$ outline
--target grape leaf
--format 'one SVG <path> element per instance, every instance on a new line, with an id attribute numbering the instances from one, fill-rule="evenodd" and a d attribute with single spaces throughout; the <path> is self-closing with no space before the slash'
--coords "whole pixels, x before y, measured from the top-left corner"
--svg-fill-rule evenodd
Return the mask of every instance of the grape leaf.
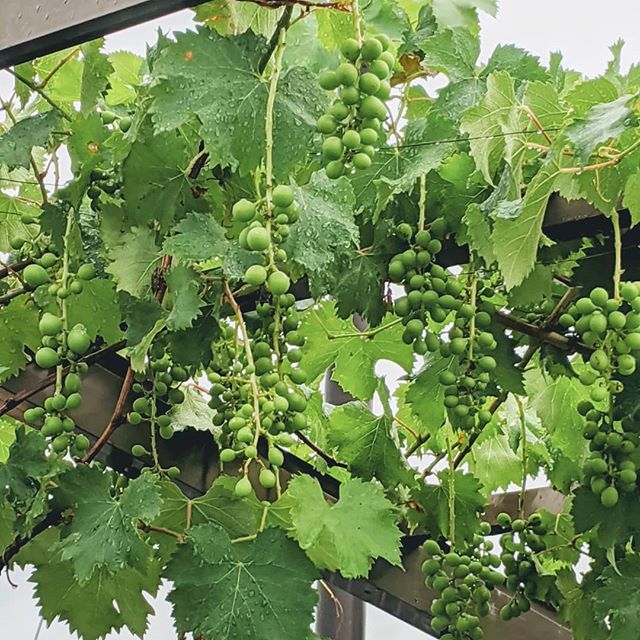
<path id="1" fill-rule="evenodd" d="M 486 506 L 486 500 L 483 495 L 482 486 L 473 475 L 457 470 L 454 473 L 455 517 L 455 546 L 462 549 L 465 544 L 471 541 L 479 526 L 480 516 Z M 424 509 L 424 513 L 419 516 L 419 520 L 424 524 L 434 537 L 443 536 L 448 539 L 452 540 L 449 518 L 449 469 L 438 472 L 439 485 L 431 485 L 423 487 L 419 492 L 417 499 Z"/>
<path id="2" fill-rule="evenodd" d="M 472 454 L 474 463 L 473 471 L 485 490 L 489 494 L 499 488 L 507 489 L 511 483 L 518 484 L 522 478 L 522 467 L 520 458 L 512 448 L 506 435 L 502 434 L 494 434 L 473 447 Z"/>
<path id="3" fill-rule="evenodd" d="M 533 55 L 528 52 L 513 45 L 499 45 L 493 52 L 486 65 L 482 73 L 483 77 L 497 71 L 505 71 L 513 78 L 530 81 L 538 81 L 543 82 L 548 81 L 549 77 L 548 73 L 541 65 L 538 57 Z"/>
<path id="4" fill-rule="evenodd" d="M 108 79 L 109 87 L 106 96 L 106 101 L 108 105 L 115 106 L 128 103 L 134 101 L 137 96 L 137 86 L 140 84 L 142 71 L 144 67 L 144 59 L 134 53 L 127 51 L 117 51 L 109 54 L 108 58 L 109 62 L 113 68 L 113 72 L 109 75 Z"/>
<path id="5" fill-rule="evenodd" d="M 573 145 L 577 160 L 582 164 L 586 164 L 598 145 L 618 137 L 628 128 L 637 124 L 637 119 L 630 104 L 636 96 L 625 95 L 609 103 L 595 105 L 583 116 L 576 119 L 565 131 L 566 136 Z"/>
<path id="6" fill-rule="evenodd" d="M 119 244 L 110 248 L 109 253 L 110 263 L 105 270 L 112 275 L 118 291 L 125 291 L 138 298 L 143 298 L 150 291 L 153 272 L 160 264 L 159 250 L 156 244 L 154 232 L 147 228 L 137 227 L 122 235 Z"/>
<path id="7" fill-rule="evenodd" d="M 423 62 L 424 66 L 446 74 L 452 81 L 456 81 L 475 76 L 475 66 L 479 55 L 480 47 L 478 36 L 463 28 L 439 30 L 420 44 L 420 48 L 424 54 Z"/>
<path id="8" fill-rule="evenodd" d="M 433 0 L 432 3 L 433 12 L 438 22 L 441 26 L 452 26 L 477 27 L 477 17 L 476 8 L 495 16 L 497 9 L 497 0 Z"/>
<path id="9" fill-rule="evenodd" d="M 52 134 L 59 124 L 59 117 L 56 111 L 50 111 L 46 113 L 34 115 L 18 121 L 7 132 L 0 136 L 0 165 L 4 165 L 11 169 L 18 167 L 30 168 L 32 147 L 47 147 Z"/>
<path id="10" fill-rule="evenodd" d="M 337 458 L 348 463 L 352 473 L 367 480 L 375 477 L 387 486 L 394 487 L 400 484 L 412 484 L 412 477 L 400 452 L 392 431 L 393 423 L 392 417 L 387 415 L 375 416 L 363 402 L 352 402 L 334 409 L 329 416 L 327 438 L 329 446 L 335 449 Z"/>
<path id="11" fill-rule="evenodd" d="M 499 218 L 495 222 L 491 238 L 495 254 L 507 288 L 511 289 L 520 284 L 531 271 L 535 265 L 538 247 L 542 238 L 542 225 L 548 201 L 555 187 L 555 182 L 560 171 L 557 164 L 551 163 L 542 167 L 531 181 L 522 202 L 522 210 L 519 216 L 513 219 Z"/>
<path id="12" fill-rule="evenodd" d="M 267 36 L 272 34 L 276 26 L 280 12 L 276 9 L 267 8 L 251 3 L 236 2 L 238 0 L 215 0 L 198 5 L 193 8 L 195 20 L 201 23 L 223 35 L 237 35 L 245 32 L 250 29 L 255 33 Z"/>
<path id="13" fill-rule="evenodd" d="M 83 59 L 80 112 L 85 116 L 91 113 L 95 108 L 100 97 L 105 89 L 107 88 L 109 75 L 113 72 L 113 67 L 107 56 L 101 52 L 104 42 L 104 38 L 98 38 L 98 39 L 88 42 L 81 46 Z"/>
<path id="14" fill-rule="evenodd" d="M 162 48 L 154 66 L 155 85 L 152 89 L 153 103 L 151 108 L 158 131 L 173 130 L 185 123 L 192 113 L 202 122 L 200 133 L 208 150 L 219 164 L 236 166 L 243 175 L 256 168 L 263 159 L 265 148 L 265 112 L 269 83 L 258 74 L 256 68 L 265 46 L 265 41 L 249 33 L 233 38 L 225 38 L 202 29 L 197 33 L 191 32 L 176 34 L 176 42 Z M 313 75 L 301 66 L 285 70 L 280 80 L 274 106 L 274 168 L 278 177 L 286 176 L 302 157 L 314 131 L 317 118 L 321 115 L 326 98 Z"/>
<path id="15" fill-rule="evenodd" d="M 549 379 L 540 375 L 536 376 L 532 372 L 526 376 L 526 387 L 531 399 L 531 403 L 543 426 L 550 434 L 552 444 L 566 456 L 575 460 L 584 458 L 586 451 L 586 443 L 583 437 L 584 419 L 577 411 L 577 403 L 589 397 L 585 389 L 577 380 L 562 376 L 553 379 Z"/>
<path id="16" fill-rule="evenodd" d="M 183 203 L 191 192 L 189 181 L 184 171 L 193 154 L 187 141 L 179 131 L 173 131 L 152 135 L 150 124 L 139 134 L 122 166 L 124 210 L 131 224 L 144 225 L 152 220 L 159 222 L 162 228 L 167 228 L 178 211 L 182 211 Z"/>
<path id="17" fill-rule="evenodd" d="M 640 588 L 640 564 L 636 556 L 630 555 L 621 560 L 616 567 L 609 566 L 604 569 L 600 578 L 601 584 L 594 593 L 593 604 L 596 614 L 599 618 L 608 620 L 611 630 L 608 640 L 631 640 L 637 637 L 637 633 L 640 623 L 640 593 L 636 587 Z"/>
<path id="18" fill-rule="evenodd" d="M 108 344 L 115 343 L 123 336 L 119 326 L 121 322 L 120 311 L 113 283 L 109 280 L 96 278 L 88 282 L 84 282 L 82 293 L 73 295 L 67 302 L 67 309 L 70 327 L 80 323 L 84 324 L 89 335 L 93 340 L 98 335 L 102 336 Z"/>
<path id="19" fill-rule="evenodd" d="M 303 267 L 308 274 L 312 296 L 318 297 L 329 290 L 342 273 L 359 242 L 359 232 L 354 220 L 354 210 L 355 200 L 351 184 L 348 179 L 330 180 L 324 171 L 313 174 L 308 184 L 295 189 L 296 201 L 300 208 L 299 220 L 292 226 L 289 239 L 285 246 L 290 259 Z"/>
<path id="20" fill-rule="evenodd" d="M 629 210 L 632 226 L 638 224 L 640 221 L 640 172 L 636 172 L 628 178 L 624 190 L 623 206 Z"/>
<path id="21" fill-rule="evenodd" d="M 232 544 L 228 535 L 223 529 L 212 524 L 191 527 L 186 543 L 178 548 L 163 574 L 174 584 L 168 598 L 173 603 L 173 613 L 179 630 L 222 640 L 230 640 L 238 637 L 240 627 L 248 640 L 298 640 L 306 635 L 312 620 L 317 598 L 311 586 L 318 576 L 317 572 L 301 550 L 278 529 L 269 529 L 261 533 L 251 542 Z"/>
<path id="22" fill-rule="evenodd" d="M 289 532 L 306 552 L 317 567 L 337 571 L 347 578 L 366 577 L 375 558 L 383 558 L 393 565 L 401 566 L 400 545 L 401 533 L 397 526 L 393 506 L 387 499 L 379 486 L 354 479 L 341 483 L 339 500 L 332 506 L 325 500 L 320 485 L 316 479 L 304 475 L 296 477 L 291 481 L 285 494 L 290 513 L 292 527 Z M 344 535 L 349 537 L 350 544 L 343 545 Z"/>
<path id="23" fill-rule="evenodd" d="M 445 358 L 437 354 L 429 354 L 425 359 L 422 367 L 408 387 L 406 393 L 406 400 L 412 411 L 427 427 L 430 433 L 434 433 L 443 423 L 445 415 L 443 402 L 444 396 L 444 387 L 439 380 L 439 375 L 444 371 L 451 370 L 456 362 L 454 357 Z"/>
<path id="24" fill-rule="evenodd" d="M 72 499 L 76 505 L 75 514 L 67 535 L 58 546 L 62 560 L 71 560 L 77 581 L 83 583 L 90 580 L 95 571 L 103 568 L 114 571 L 127 567 L 145 572 L 151 557 L 151 547 L 144 542 L 137 527 L 138 521 L 149 522 L 160 513 L 161 502 L 156 478 L 150 474 L 145 474 L 130 483 L 117 501 L 111 494 L 111 478 L 97 469 L 79 467 L 73 472 L 81 489 Z"/>
<path id="25" fill-rule="evenodd" d="M 185 395 L 185 399 L 182 403 L 172 406 L 168 414 L 171 418 L 173 428 L 177 431 L 182 431 L 186 429 L 191 428 L 201 431 L 218 432 L 219 428 L 214 426 L 212 419 L 217 412 L 210 408 L 202 393 L 190 385 L 184 385 L 183 390 Z"/>
<path id="26" fill-rule="evenodd" d="M 173 234 L 167 237 L 163 246 L 163 251 L 170 255 L 186 260 L 201 261 L 223 256 L 226 251 L 226 241 L 224 229 L 218 223 L 213 216 L 208 214 L 191 212 L 173 228 Z"/>
<path id="27" fill-rule="evenodd" d="M 469 134 L 471 154 L 475 160 L 477 166 L 489 184 L 493 184 L 493 176 L 504 156 L 507 145 L 506 138 L 500 134 L 517 130 L 513 128 L 513 121 L 517 106 L 513 80 L 507 72 L 497 71 L 490 74 L 487 78 L 487 91 L 480 103 L 468 109 L 464 114 L 461 121 L 461 132 Z"/>
<path id="28" fill-rule="evenodd" d="M 24 214 L 37 219 L 40 212 L 37 207 L 16 197 L 12 197 L 0 192 L 0 252 L 7 253 L 11 253 L 14 251 L 11 246 L 10 241 L 15 238 L 22 238 L 26 240 L 33 240 L 36 236 L 38 232 L 36 226 L 31 224 L 25 225 L 20 218 Z"/>
<path id="29" fill-rule="evenodd" d="M 8 460 L 11 445 L 14 443 L 16 437 L 15 434 L 16 428 L 21 424 L 16 420 L 7 415 L 0 417 L 0 464 L 4 463 Z"/>
<path id="30" fill-rule="evenodd" d="M 355 37 L 355 33 L 353 20 L 346 12 L 335 9 L 327 9 L 315 13 L 317 24 L 317 34 L 319 40 L 327 50 L 334 51 L 338 49 L 345 39 Z"/>
<path id="31" fill-rule="evenodd" d="M 580 82 L 575 85 L 565 94 L 564 98 L 571 106 L 576 117 L 583 117 L 595 105 L 601 103 L 612 103 L 618 96 L 618 92 L 613 82 L 603 77 L 591 79 Z"/>
<path id="32" fill-rule="evenodd" d="M 85 640 L 97 640 L 112 632 L 126 627 L 139 638 L 146 632 L 148 617 L 154 612 L 144 596 L 145 592 L 155 597 L 160 582 L 158 571 L 153 571 L 147 566 L 143 573 L 127 568 L 112 573 L 105 568 L 97 569 L 88 581 L 80 582 L 75 575 L 71 561 L 50 560 L 39 565 L 29 578 L 30 582 L 34 583 L 41 616 L 50 624 L 57 618 L 66 621 L 71 630 L 76 632 Z"/>
<path id="33" fill-rule="evenodd" d="M 166 273 L 167 293 L 171 297 L 173 305 L 166 321 L 167 327 L 173 331 L 191 327 L 195 318 L 201 313 L 201 309 L 205 304 L 199 294 L 201 280 L 197 273 L 190 267 L 183 265 L 175 265 Z"/>
<path id="34" fill-rule="evenodd" d="M 0 381 L 4 381 L 15 375 L 27 365 L 27 356 L 25 352 L 25 348 L 35 351 L 40 345 L 41 339 L 38 328 L 38 314 L 37 309 L 22 298 L 18 298 L 11 301 L 6 307 L 0 308 Z"/>
<path id="35" fill-rule="evenodd" d="M 335 304 L 331 302 L 324 302 L 309 309 L 304 316 L 300 331 L 307 339 L 303 349 L 304 366 L 310 380 L 314 380 L 335 363 L 332 378 L 347 392 L 359 399 L 365 400 L 371 398 L 376 388 L 375 365 L 378 360 L 385 359 L 395 362 L 409 372 L 413 366 L 413 352 L 411 346 L 403 343 L 400 338 L 403 329 L 390 318 L 376 328 L 377 333 L 373 336 L 358 336 L 352 322 L 339 319 L 335 312 Z"/>
<path id="36" fill-rule="evenodd" d="M 3 498 L 4 499 L 0 499 L 0 553 L 3 553 L 6 548 L 13 542 L 15 538 L 14 525 L 16 521 L 16 515 L 14 510 L 7 500 Z"/>

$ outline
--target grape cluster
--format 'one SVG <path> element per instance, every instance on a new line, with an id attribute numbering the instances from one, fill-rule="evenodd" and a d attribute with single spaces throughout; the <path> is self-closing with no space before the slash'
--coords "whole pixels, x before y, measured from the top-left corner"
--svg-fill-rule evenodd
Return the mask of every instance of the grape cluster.
<path id="1" fill-rule="evenodd" d="M 322 147 L 322 158 L 328 178 L 335 179 L 352 169 L 365 169 L 370 166 L 382 134 L 382 122 L 388 117 L 385 102 L 390 96 L 391 87 L 389 80 L 396 61 L 390 49 L 390 40 L 382 35 L 364 41 L 361 47 L 355 39 L 346 39 L 340 48 L 344 61 L 334 70 L 327 70 L 321 73 L 318 84 L 324 89 L 338 94 L 326 113 L 319 118 L 317 124 L 318 131 L 325 136 Z"/>
<path id="2" fill-rule="evenodd" d="M 127 415 L 127 422 L 132 425 L 139 425 L 145 422 L 150 423 L 152 428 L 158 427 L 159 435 L 164 439 L 170 439 L 174 433 L 171 417 L 167 414 L 161 414 L 159 410 L 159 402 L 172 407 L 181 404 L 185 399 L 185 395 L 180 387 L 182 383 L 189 379 L 189 373 L 184 367 L 174 364 L 166 350 L 166 346 L 160 338 L 151 348 L 145 370 L 136 372 L 134 376 L 134 383 L 131 390 L 138 396 L 133 400 L 131 410 Z M 141 457 L 151 454 L 142 445 L 138 444 L 132 446 L 132 454 L 137 457 Z M 177 477 L 181 471 L 176 467 L 172 467 L 166 470 L 169 476 Z"/>
<path id="3" fill-rule="evenodd" d="M 620 493 L 628 494 L 637 491 L 637 477 L 634 451 L 640 443 L 640 438 L 636 432 L 638 425 L 632 418 L 626 417 L 616 424 L 609 412 L 596 409 L 590 401 L 583 401 L 578 406 L 578 411 L 585 419 L 584 437 L 588 440 L 591 454 L 584 464 L 585 483 L 595 495 L 599 496 L 602 505 L 610 509 L 618 503 Z"/>
<path id="4" fill-rule="evenodd" d="M 434 260 L 442 248 L 442 241 L 447 229 L 446 221 L 441 218 L 434 221 L 428 229 L 418 231 L 410 248 L 392 257 L 388 269 L 389 278 L 393 282 L 403 285 L 406 295 L 398 299 L 394 305 L 394 312 L 400 317 L 405 328 L 401 339 L 407 344 L 412 344 L 415 354 L 424 355 L 427 351 L 436 352 L 440 347 L 440 340 L 436 333 L 427 331 L 429 318 L 436 323 L 442 323 L 453 310 L 459 309 L 461 305 L 460 295 L 463 289 L 463 285 Z M 413 229 L 407 223 L 402 223 L 397 230 L 399 235 L 410 241 L 413 235 Z"/>
<path id="5" fill-rule="evenodd" d="M 640 287 L 637 283 L 627 282 L 622 284 L 620 291 L 622 298 L 611 298 L 605 288 L 600 287 L 594 288 L 587 297 L 580 297 L 568 311 L 559 318 L 559 324 L 564 328 L 573 329 L 584 343 L 595 348 L 588 361 L 589 367 L 580 373 L 580 379 L 582 383 L 591 387 L 591 397 L 596 403 L 605 400 L 611 392 L 621 390 L 621 383 L 611 380 L 613 375 L 630 376 L 636 371 L 637 359 L 633 352 L 640 350 Z"/>
<path id="6" fill-rule="evenodd" d="M 251 359 L 244 348 L 239 348 L 237 330 L 231 326 L 227 327 L 222 340 L 215 345 L 215 360 L 208 373 L 211 397 L 209 405 L 217 411 L 212 422 L 222 428 L 220 460 L 225 464 L 239 459 L 244 461 L 244 473 L 236 487 L 237 495 L 243 497 L 251 493 L 252 487 L 247 474 L 249 465 L 253 461 L 260 465 L 259 482 L 265 489 L 273 488 L 277 482 L 277 470 L 283 463 L 283 453 L 276 445 L 289 446 L 294 442 L 290 434 L 307 426 L 306 408 L 307 400 L 300 386 L 306 382 L 307 376 L 300 364 L 305 339 L 299 332 L 300 321 L 293 294 L 283 293 L 269 301 L 257 303 L 255 314 L 245 314 L 245 321 L 249 338 Z M 257 441 L 262 434 L 269 442 L 268 459 L 271 469 L 262 461 L 257 459 Z"/>
<path id="7" fill-rule="evenodd" d="M 247 268 L 244 275 L 244 280 L 248 285 L 258 287 L 264 285 L 272 295 L 278 296 L 286 293 L 290 287 L 290 280 L 288 275 L 277 268 L 276 262 L 285 262 L 287 257 L 285 250 L 277 246 L 287 238 L 290 232 L 290 225 L 299 219 L 299 209 L 290 185 L 278 185 L 273 190 L 271 196 L 271 208 L 265 200 L 254 202 L 244 199 L 235 203 L 232 209 L 232 219 L 244 226 L 239 236 L 239 243 L 242 248 L 263 254 L 263 264 L 254 264 Z"/>
<path id="8" fill-rule="evenodd" d="M 91 202 L 91 209 L 99 212 L 101 205 L 100 199 L 103 193 L 110 197 L 117 196 L 122 186 L 120 179 L 114 175 L 113 170 L 108 170 L 97 167 L 90 172 L 90 182 L 86 192 Z"/>
<path id="9" fill-rule="evenodd" d="M 105 110 L 100 112 L 100 116 L 102 123 L 106 126 L 108 126 L 117 124 L 118 128 L 125 134 L 132 127 L 132 118 L 127 115 L 122 116 L 111 111 Z"/>
<path id="10" fill-rule="evenodd" d="M 423 548 L 427 558 L 421 567 L 426 579 L 426 585 L 438 592 L 439 596 L 431 604 L 432 621 L 431 626 L 436 632 L 443 633 L 440 640 L 482 640 L 483 632 L 480 626 L 480 619 L 488 615 L 490 610 L 491 590 L 504 582 L 503 576 L 495 570 L 500 564 L 499 558 L 491 552 L 494 544 L 483 536 L 490 534 L 491 528 L 488 523 L 482 523 L 482 535 L 476 534 L 472 545 L 461 554 L 451 551 L 445 554 L 435 540 L 426 541 Z"/>
<path id="11" fill-rule="evenodd" d="M 66 325 L 65 314 L 61 305 L 67 297 L 83 292 L 85 283 L 95 278 L 95 270 L 91 264 L 81 264 L 74 273 L 66 273 L 60 264 L 60 258 L 52 252 L 47 252 L 23 270 L 22 277 L 25 284 L 33 293 L 34 301 L 42 308 L 38 326 L 42 344 L 35 352 L 34 361 L 40 368 L 49 369 L 66 363 L 68 372 L 58 385 L 54 394 L 46 399 L 42 407 L 35 407 L 25 412 L 25 419 L 29 424 L 42 427 L 42 435 L 51 439 L 53 451 L 64 454 L 70 446 L 72 455 L 82 458 L 89 445 L 89 441 L 84 435 L 74 434 L 74 423 L 67 413 L 79 407 L 82 399 L 79 392 L 81 384 L 80 376 L 87 371 L 87 365 L 78 360 L 89 351 L 91 339 L 84 325 L 80 322 L 69 329 Z M 40 290 L 47 285 L 46 296 L 39 296 Z M 50 302 L 52 298 L 60 306 L 54 307 Z"/>
<path id="12" fill-rule="evenodd" d="M 500 540 L 502 551 L 500 558 L 505 570 L 506 580 L 506 585 L 513 594 L 511 601 L 502 607 L 500 611 L 501 619 L 510 620 L 529 610 L 531 605 L 531 600 L 536 594 L 539 580 L 534 561 L 534 555 L 547 550 L 543 537 L 547 532 L 547 528 L 544 524 L 540 515 L 536 513 L 532 514 L 528 519 L 512 519 L 507 513 L 500 513 L 497 518 L 497 523 L 507 531 L 501 535 Z"/>

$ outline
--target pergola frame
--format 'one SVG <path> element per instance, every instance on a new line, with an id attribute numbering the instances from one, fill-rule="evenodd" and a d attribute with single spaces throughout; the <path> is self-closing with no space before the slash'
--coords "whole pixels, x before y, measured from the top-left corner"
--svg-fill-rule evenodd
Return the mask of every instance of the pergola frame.
<path id="1" fill-rule="evenodd" d="M 10 66 L 201 3 L 196 0 L 57 0 L 46 3 L 36 0 L 4 0 L 0 9 L 0 69 Z M 368 579 L 347 580 L 336 574 L 325 574 L 325 580 L 337 590 L 337 594 L 347 593 L 345 616 L 335 637 L 341 640 L 360 640 L 363 636 L 362 610 L 358 611 L 358 601 L 365 601 L 434 636 L 439 635 L 430 628 L 429 605 L 435 594 L 425 587 L 420 566 L 422 562 L 421 546 L 425 536 L 406 536 L 403 540 L 403 571 L 382 561 L 376 562 Z M 96 359 L 84 380 L 85 402 L 73 415 L 79 429 L 94 442 L 108 423 L 127 368 L 126 360 L 108 351 Z M 159 454 L 164 466 L 178 465 L 182 471 L 178 484 L 188 497 L 195 497 L 204 493 L 218 474 L 216 448 L 209 433 L 189 431 L 175 434 L 170 445 L 160 439 Z M 496 612 L 509 596 L 505 591 L 495 590 L 491 612 L 483 625 L 488 638 L 502 638 L 508 634 L 509 640 L 569 640 L 572 632 L 556 620 L 554 613 L 535 603 L 529 612 L 508 623 L 502 622 Z M 569 202 L 552 196 L 545 218 L 544 233 L 555 241 L 595 235 L 610 228 L 610 222 L 584 201 Z M 46 373 L 30 365 L 20 377 L 7 381 L 0 389 L 0 405 L 11 415 L 20 419 L 25 410 L 42 402 L 50 385 L 45 384 Z M 97 456 L 103 463 L 128 476 L 136 476 L 144 463 L 130 455 L 131 445 L 138 443 L 148 446 L 148 430 L 124 425 L 115 431 Z M 318 478 L 328 499 L 338 496 L 339 484 L 334 478 L 320 474 L 305 461 L 285 452 L 284 470 L 289 474 L 303 472 Z M 525 512 L 541 508 L 558 513 L 562 508 L 564 496 L 549 488 L 526 491 Z M 493 495 L 486 517 L 493 523 L 498 512 L 517 513 L 518 496 L 513 493 Z M 528 333 L 535 339 L 562 347 L 559 334 L 520 325 L 515 329 Z M 319 608 L 319 632 L 329 634 L 335 614 L 326 600 Z M 446 266 L 464 263 L 468 257 L 464 248 L 452 247 L 441 254 Z M 335 384 L 327 379 L 326 394 L 335 405 L 349 400 Z M 509 327 L 508 315 L 496 319 Z M 626 240 L 636 241 L 636 234 L 627 234 Z M 624 225 L 629 215 L 621 211 Z"/>

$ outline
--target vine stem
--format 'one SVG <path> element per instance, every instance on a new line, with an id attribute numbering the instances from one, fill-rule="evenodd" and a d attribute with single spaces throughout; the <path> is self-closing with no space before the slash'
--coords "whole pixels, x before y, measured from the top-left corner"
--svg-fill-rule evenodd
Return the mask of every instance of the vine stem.
<path id="1" fill-rule="evenodd" d="M 64 235 L 64 241 L 62 263 L 61 287 L 67 288 L 69 276 L 69 249 L 70 237 L 73 227 L 74 217 L 73 212 L 73 208 L 68 208 L 66 224 Z M 69 331 L 66 298 L 61 298 L 60 303 L 61 318 L 63 325 L 61 344 L 63 351 L 66 351 L 67 337 Z M 63 372 L 64 368 L 61 363 L 56 366 L 56 378 L 55 393 L 58 394 L 62 391 Z"/>
<path id="2" fill-rule="evenodd" d="M 454 474 L 455 470 L 454 461 L 451 443 L 451 429 L 449 425 L 447 428 L 446 440 L 447 456 L 449 473 L 448 476 L 448 495 L 449 517 L 449 537 L 453 548 L 455 548 L 455 530 L 456 525 L 455 504 L 455 478 Z"/>
<path id="3" fill-rule="evenodd" d="M 248 333 L 242 312 L 231 290 L 226 279 L 223 284 L 225 295 L 231 306 L 236 317 L 236 321 L 242 335 L 243 347 L 245 351 L 248 366 L 252 369 L 249 379 L 253 397 L 254 411 L 254 420 L 256 428 L 256 432 L 254 440 L 254 446 L 257 446 L 261 432 L 260 411 L 259 400 L 260 396 L 255 373 L 255 365 L 249 339 Z M 250 462 L 248 458 L 244 471 Z"/>
<path id="4" fill-rule="evenodd" d="M 471 274 L 469 302 L 474 311 L 469 324 L 469 337 L 468 358 L 470 363 L 472 363 L 474 355 L 474 347 L 476 324 L 477 288 L 477 273 L 475 269 L 473 254 L 470 255 Z"/>
<path id="5" fill-rule="evenodd" d="M 518 396 L 514 395 L 515 401 L 518 407 L 521 431 L 521 443 L 522 451 L 521 455 L 522 469 L 522 476 L 519 500 L 519 515 L 521 519 L 524 519 L 524 513 L 526 494 L 527 471 L 526 467 L 527 463 L 527 454 L 526 443 L 527 439 L 526 430 L 526 419 L 523 405 L 521 400 Z"/>
<path id="6" fill-rule="evenodd" d="M 362 31 L 360 17 L 360 13 L 359 0 L 351 0 L 351 6 L 353 18 L 355 36 L 359 46 L 363 45 L 362 44 Z"/>
<path id="7" fill-rule="evenodd" d="M 418 232 L 424 229 L 426 213 L 426 174 L 421 174 L 419 180 L 419 209 Z"/>
<path id="8" fill-rule="evenodd" d="M 613 208 L 611 212 L 611 217 L 614 233 L 615 260 L 613 278 L 613 287 L 614 297 L 616 300 L 620 300 L 620 285 L 623 272 L 622 265 L 622 236 L 619 215 L 617 209 Z"/>
<path id="9" fill-rule="evenodd" d="M 7 68 L 6 71 L 12 75 L 17 80 L 42 97 L 48 104 L 62 115 L 67 121 L 71 121 L 72 119 L 65 109 L 57 103 L 39 86 L 12 68 Z"/>

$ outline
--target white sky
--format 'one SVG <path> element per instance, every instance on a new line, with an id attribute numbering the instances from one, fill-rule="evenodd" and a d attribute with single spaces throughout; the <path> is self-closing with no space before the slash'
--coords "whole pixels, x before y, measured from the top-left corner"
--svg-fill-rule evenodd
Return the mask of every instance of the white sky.
<path id="1" fill-rule="evenodd" d="M 608 46 L 620 38 L 626 41 L 623 58 L 624 66 L 640 61 L 640 38 L 636 37 L 640 21 L 640 3 L 635 0 L 609 0 L 605 3 L 600 0 L 537 0 L 531 3 L 520 0 L 500 0 L 500 9 L 497 18 L 482 16 L 482 58 L 486 59 L 497 44 L 515 44 L 539 56 L 546 63 L 550 52 L 563 51 L 565 65 L 592 77 L 603 71 L 609 58 Z M 20 586 L 14 590 L 3 576 L 0 580 L 0 637 L 30 640 L 36 636 L 38 618 L 24 574 L 14 573 L 11 580 Z M 107 37 L 107 50 L 127 49 L 144 55 L 146 43 L 154 43 L 158 27 L 165 31 L 184 29 L 191 24 L 191 12 L 181 11 L 171 16 L 126 30 Z M 366 640 L 425 640 L 426 635 L 373 608 L 368 607 Z M 168 605 L 161 600 L 156 607 L 158 613 L 152 621 L 145 640 L 175 640 L 176 635 L 171 625 Z M 64 625 L 55 624 L 40 631 L 39 640 L 68 640 L 72 638 Z M 10 86 L 8 74 L 0 71 L 0 93 Z M 130 633 L 110 635 L 109 640 L 132 640 Z"/>

